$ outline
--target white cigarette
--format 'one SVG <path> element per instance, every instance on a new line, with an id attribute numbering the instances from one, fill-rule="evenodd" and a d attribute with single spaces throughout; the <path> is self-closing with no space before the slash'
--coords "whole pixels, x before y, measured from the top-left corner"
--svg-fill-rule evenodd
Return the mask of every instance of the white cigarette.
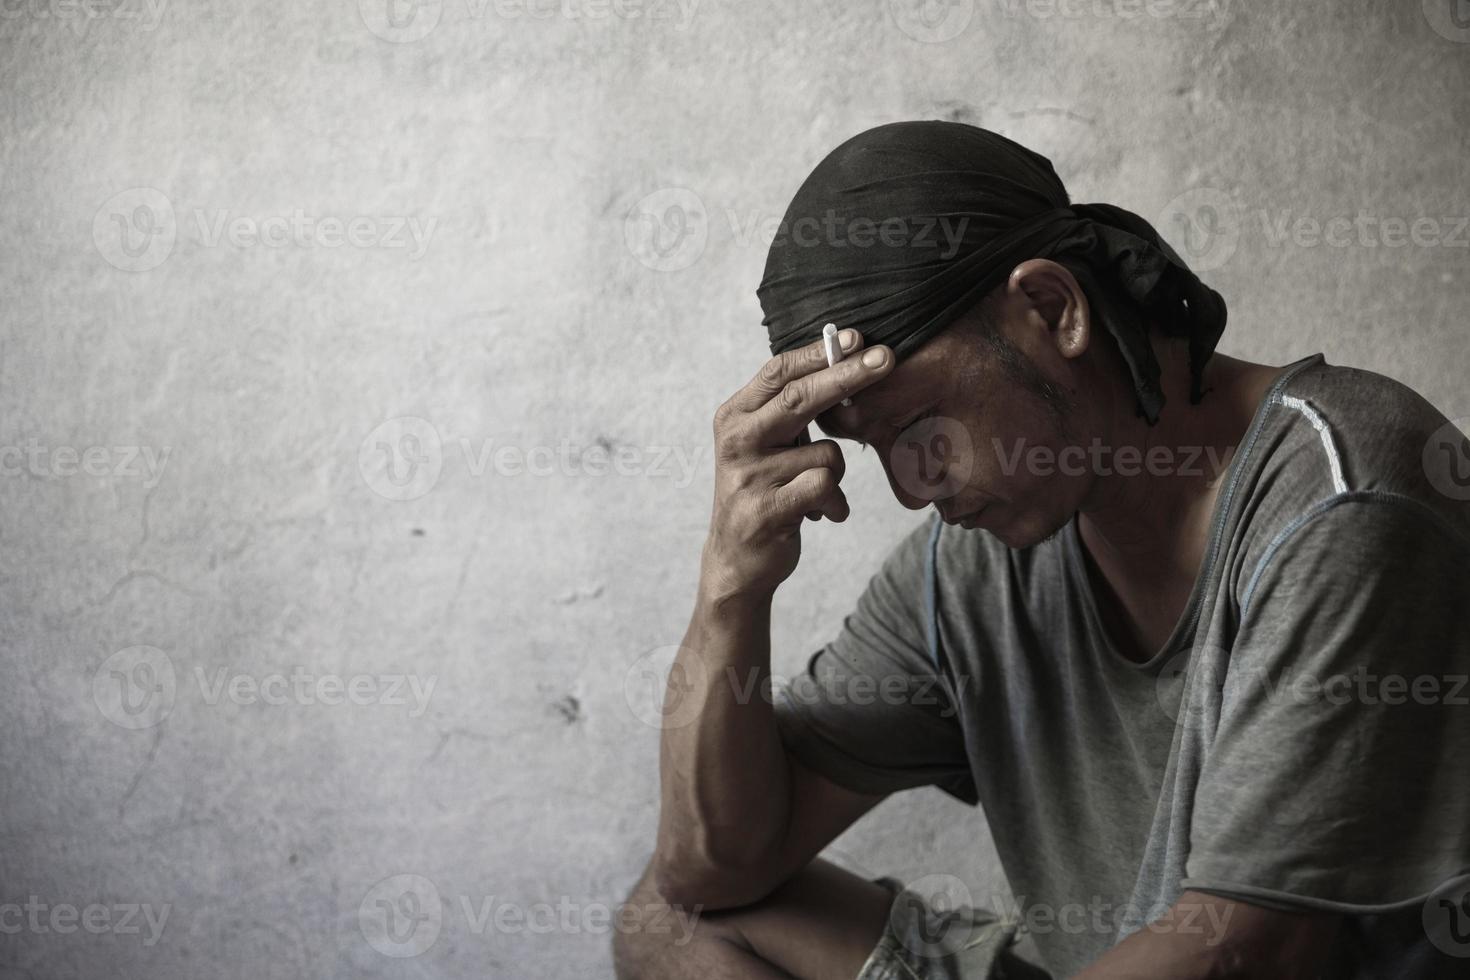
<path id="1" fill-rule="evenodd" d="M 835 324 L 829 322 L 824 326 L 822 335 L 826 359 L 830 367 L 840 362 L 844 356 L 838 338 L 838 329 Z M 844 406 L 851 406 L 851 398 L 844 398 L 840 404 Z"/>

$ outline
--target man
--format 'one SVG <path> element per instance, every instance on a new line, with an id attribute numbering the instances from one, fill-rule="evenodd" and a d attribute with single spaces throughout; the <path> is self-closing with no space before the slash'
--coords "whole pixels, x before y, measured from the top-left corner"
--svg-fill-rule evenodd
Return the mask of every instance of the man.
<path id="1" fill-rule="evenodd" d="M 817 859 L 823 847 L 891 792 L 930 783 L 983 808 L 1009 881 L 1020 902 L 1049 975 L 1100 978 L 1461 976 L 1466 966 L 1470 856 L 1470 707 L 1455 680 L 1469 673 L 1470 523 L 1463 437 L 1426 401 L 1387 378 L 1305 357 L 1280 368 L 1214 354 L 1226 308 L 1140 217 L 1107 205 L 1073 205 L 1047 160 L 993 133 L 956 123 L 917 122 L 877 127 L 837 147 L 800 188 L 771 251 L 760 293 L 774 357 L 716 413 L 716 499 L 694 614 L 673 673 L 696 720 L 662 732 L 662 813 L 654 859 L 630 901 L 703 910 L 693 941 L 681 948 L 652 933 L 620 936 L 615 952 L 621 978 L 789 977 L 876 980 L 1038 975 L 1011 952 L 1019 923 L 978 910 L 950 910 Z M 807 424 L 876 449 L 899 501 L 938 511 L 892 551 L 837 634 L 774 704 L 750 695 L 749 677 L 768 678 L 771 596 L 797 565 L 803 519 L 845 520 L 844 459 L 834 440 L 807 440 Z M 845 357 L 830 368 L 818 337 L 825 321 L 839 323 Z"/>

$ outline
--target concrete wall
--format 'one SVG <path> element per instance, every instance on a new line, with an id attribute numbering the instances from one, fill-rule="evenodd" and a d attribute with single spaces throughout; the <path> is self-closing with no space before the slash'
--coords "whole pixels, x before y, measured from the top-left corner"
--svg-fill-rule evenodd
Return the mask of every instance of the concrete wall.
<path id="1" fill-rule="evenodd" d="M 1470 294 L 1470 31 L 1446 0 L 1304 4 L 1145 0 L 765 3 L 423 0 L 417 8 L 381 0 L 275 3 L 16 0 L 0 5 L 0 666 L 0 906 L 0 977 L 598 977 L 610 974 L 605 907 L 622 897 L 650 851 L 657 790 L 648 680 L 684 631 L 710 502 L 709 420 L 715 405 L 757 368 L 765 348 L 754 293 L 771 227 L 809 167 L 840 140 L 883 120 L 939 116 L 990 126 L 1049 154 L 1079 201 L 1111 200 L 1157 220 L 1233 304 L 1224 351 L 1280 364 L 1312 352 L 1402 378 L 1455 417 L 1470 414 L 1464 309 Z M 850 474 L 853 521 L 808 532 L 803 564 L 778 601 L 776 669 L 787 674 L 834 631 L 879 557 L 919 518 L 896 505 L 868 456 Z M 980 814 L 924 790 L 891 800 L 835 847 L 836 858 L 868 874 L 956 873 L 986 902 L 1004 889 Z M 383 901 L 408 915 L 420 898 L 418 932 L 385 935 Z M 1311 223 L 1368 216 L 1329 242 Z"/>

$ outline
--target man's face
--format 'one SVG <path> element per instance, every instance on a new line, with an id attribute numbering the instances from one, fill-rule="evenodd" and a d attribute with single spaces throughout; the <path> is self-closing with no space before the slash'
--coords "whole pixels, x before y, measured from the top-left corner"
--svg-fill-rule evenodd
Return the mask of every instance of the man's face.
<path id="1" fill-rule="evenodd" d="M 836 406 L 816 418 L 819 427 L 831 437 L 856 439 L 877 452 L 897 500 L 914 510 L 932 503 L 946 522 L 989 531 L 1011 548 L 1029 547 L 1062 529 L 1078 509 L 1090 485 L 1089 475 L 1073 466 L 1068 476 L 1055 466 L 1057 455 L 1065 446 L 1083 443 L 1090 434 L 1076 431 L 1080 413 L 1074 395 L 1081 388 L 1078 364 L 1064 360 L 1044 343 L 1027 344 L 1025 330 L 1016 337 L 1010 370 L 976 327 L 963 321 L 943 332 L 900 362 L 889 376 L 856 395 L 850 407 Z M 1043 394 L 1049 384 L 1052 398 Z"/>

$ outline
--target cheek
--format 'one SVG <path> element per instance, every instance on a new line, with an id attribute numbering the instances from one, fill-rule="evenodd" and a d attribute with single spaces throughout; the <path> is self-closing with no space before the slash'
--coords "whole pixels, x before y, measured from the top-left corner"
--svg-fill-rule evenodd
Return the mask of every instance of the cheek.
<path id="1" fill-rule="evenodd" d="M 1038 429 L 1033 420 L 1031 425 L 1006 428 L 988 427 L 972 430 L 973 459 L 971 484 L 979 488 L 1021 504 L 1071 497 L 1079 478 L 1086 475 L 1075 456 L 1074 448 L 1055 430 Z"/>

